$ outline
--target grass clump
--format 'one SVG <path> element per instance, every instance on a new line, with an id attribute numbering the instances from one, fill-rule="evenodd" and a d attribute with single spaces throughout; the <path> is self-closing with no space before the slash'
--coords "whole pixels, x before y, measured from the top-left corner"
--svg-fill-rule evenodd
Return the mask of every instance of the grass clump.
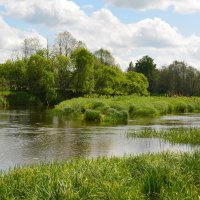
<path id="1" fill-rule="evenodd" d="M 89 109 L 85 111 L 84 115 L 84 119 L 87 121 L 89 121 L 100 122 L 102 117 L 101 118 L 101 114 L 100 111 L 98 111 Z"/>
<path id="2" fill-rule="evenodd" d="M 142 138 L 150 138 L 154 137 L 155 138 L 159 138 L 163 139 L 172 143 L 186 144 L 199 145 L 200 143 L 200 129 L 196 128 L 184 129 L 185 128 L 180 128 L 178 129 L 164 130 L 158 131 L 150 129 L 147 129 L 143 131 L 140 131 L 128 133 L 129 137 L 130 135 L 132 136 Z"/>
<path id="3" fill-rule="evenodd" d="M 119 111 L 113 108 L 109 108 L 111 109 L 108 109 L 104 117 L 104 121 L 107 122 L 120 122 L 124 123 L 122 122 L 126 123 L 128 120 L 128 112 L 123 110 L 121 111 Z"/>
<path id="4" fill-rule="evenodd" d="M 157 116 L 159 112 L 158 112 L 154 106 L 155 105 L 151 105 L 152 104 L 148 105 L 131 105 L 129 108 L 129 113 L 132 118 L 135 117 L 139 117 L 144 116 L 142 117 L 153 116 Z"/>
<path id="5" fill-rule="evenodd" d="M 16 168 L 0 174 L 0 199 L 48 199 L 76 199 L 99 200 L 103 199 L 120 200 L 136 199 L 141 200 L 146 199 L 150 199 L 154 200 L 159 199 L 199 199 L 200 193 L 199 189 L 200 185 L 199 179 L 200 173 L 200 154 L 198 152 L 190 154 L 179 154 L 167 153 L 142 155 L 134 157 L 110 158 L 84 159 L 72 160 L 68 162 L 43 164 L 21 168 Z"/>
<path id="6" fill-rule="evenodd" d="M 7 106 L 7 102 L 5 98 L 2 96 L 0 96 L 0 107 L 2 108 Z"/>

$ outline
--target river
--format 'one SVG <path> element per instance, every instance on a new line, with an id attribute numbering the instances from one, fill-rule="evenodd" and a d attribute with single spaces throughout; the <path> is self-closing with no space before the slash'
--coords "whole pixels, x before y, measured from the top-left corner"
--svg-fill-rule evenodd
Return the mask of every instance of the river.
<path id="1" fill-rule="evenodd" d="M 52 160 L 56 160 L 60 161 L 80 157 L 116 156 L 130 155 L 137 155 L 143 153 L 168 151 L 179 151 L 186 152 L 194 150 L 198 148 L 198 146 L 185 145 L 174 145 L 168 142 L 156 138 L 146 139 L 128 137 L 127 134 L 129 131 L 140 130 L 148 128 L 161 129 L 166 129 L 182 127 L 200 127 L 200 114 L 169 115 L 156 118 L 139 118 L 129 121 L 128 125 L 99 126 L 98 124 L 88 124 L 78 121 L 70 121 L 60 117 L 50 114 L 46 111 L 26 110 L 0 110 L 0 170 L 6 170 L 15 166 L 31 164 L 42 162 L 47 162 Z"/>

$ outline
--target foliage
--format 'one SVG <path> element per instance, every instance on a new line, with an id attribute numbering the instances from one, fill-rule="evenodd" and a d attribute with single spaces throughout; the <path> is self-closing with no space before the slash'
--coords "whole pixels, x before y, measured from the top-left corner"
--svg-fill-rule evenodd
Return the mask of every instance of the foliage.
<path id="1" fill-rule="evenodd" d="M 108 66 L 103 66 L 95 72 L 95 91 L 99 94 L 104 95 L 102 94 L 111 95 L 124 95 L 131 94 L 146 95 L 148 94 L 147 90 L 148 84 L 147 79 L 142 75 L 138 73 L 134 72 L 129 72 L 125 73 L 123 72 L 118 68 L 112 68 Z"/>
<path id="2" fill-rule="evenodd" d="M 48 102 L 52 97 L 53 99 L 55 94 L 53 86 L 54 86 L 54 74 L 53 74 L 49 60 L 39 55 L 34 55 L 30 57 L 30 58 L 27 65 L 27 74 L 29 82 L 28 81 L 29 89 L 29 90 L 33 92 L 34 93 L 39 94 L 37 93 L 43 94 L 41 98 L 44 100 L 42 101 L 46 101 Z"/>
<path id="3" fill-rule="evenodd" d="M 94 55 L 97 60 L 100 61 L 101 64 L 113 67 L 114 65 L 115 67 L 115 60 L 110 51 L 101 48 L 101 49 L 98 50 L 94 52 Z"/>
<path id="4" fill-rule="evenodd" d="M 42 164 L 20 168 L 16 168 L 0 174 L 0 199 L 86 199 L 94 199 L 98 200 L 103 199 L 139 199 L 137 200 L 146 199 L 199 199 L 200 191 L 199 192 L 200 160 L 200 153 L 198 152 L 190 154 L 175 154 L 167 152 L 169 153 L 140 155 L 135 157 L 131 156 L 130 157 L 114 158 L 80 159 L 62 162 L 60 163 L 54 162 L 46 164 Z"/>
<path id="5" fill-rule="evenodd" d="M 94 68 L 93 57 L 91 53 L 86 49 L 85 48 L 81 48 L 74 51 L 71 56 L 74 68 L 72 78 L 72 89 L 77 93 L 84 94 L 86 93 L 87 94 L 92 92 L 94 88 Z"/>
<path id="6" fill-rule="evenodd" d="M 47 47 L 43 49 L 38 38 L 26 38 L 22 45 L 22 58 L 18 56 L 9 60 L 4 63 L 0 64 L 0 90 L 5 91 L 9 90 L 16 92 L 26 92 L 40 99 L 46 105 L 52 105 L 64 99 L 94 94 L 114 96 L 121 95 L 131 95 L 133 94 L 145 96 L 154 94 L 158 95 L 179 96 L 200 96 L 200 72 L 196 69 L 183 62 L 175 61 L 171 64 L 160 69 L 156 69 L 156 65 L 153 59 L 147 55 L 138 60 L 135 65 L 131 61 L 126 73 L 117 65 L 111 52 L 102 48 L 92 53 L 86 49 L 86 45 L 82 42 L 75 39 L 71 33 L 65 31 L 58 34 L 54 44 L 50 47 L 47 40 Z M 167 113 L 168 108 L 160 109 L 157 113 L 152 106 L 143 106 L 150 107 L 151 111 L 144 109 L 137 111 L 137 115 L 142 113 L 146 113 L 145 115 L 149 115 L 148 113 L 155 113 L 152 115 Z M 192 105 L 186 108 L 180 103 L 176 112 L 194 111 L 196 108 Z M 176 110 L 171 107 L 168 110 Z"/>
<path id="7" fill-rule="evenodd" d="M 173 95 L 184 95 L 186 96 L 199 95 L 200 93 L 199 83 L 200 79 L 200 74 L 198 70 L 192 67 L 188 66 L 183 62 L 174 61 L 174 62 L 167 67 L 163 67 L 160 71 L 158 75 L 158 84 L 157 89 L 158 93 Z"/>
<path id="8" fill-rule="evenodd" d="M 136 62 L 135 66 L 135 70 L 136 72 L 144 74 L 147 78 L 149 83 L 149 87 L 148 89 L 150 93 L 154 92 L 155 82 L 155 78 L 156 64 L 155 64 L 153 59 L 150 57 L 146 55 Z"/>
<path id="9" fill-rule="evenodd" d="M 135 68 L 132 61 L 129 63 L 129 67 L 127 68 L 127 72 L 131 72 L 135 71 Z"/>
<path id="10" fill-rule="evenodd" d="M 125 74 L 126 76 L 126 80 L 125 84 L 122 85 L 122 87 L 126 93 L 126 94 L 130 95 L 133 94 L 144 95 L 148 95 L 148 90 L 147 92 L 148 85 L 148 81 L 145 76 L 139 73 L 134 72 L 130 71 Z"/>
<path id="11" fill-rule="evenodd" d="M 70 115 L 74 115 L 72 114 L 75 113 L 76 118 L 82 119 L 81 115 L 83 115 L 88 108 L 93 110 L 100 111 L 102 116 L 104 116 L 101 121 L 110 121 L 117 122 L 115 121 L 122 122 L 120 121 L 126 122 L 130 118 L 138 117 L 143 116 L 156 116 L 170 113 L 195 112 L 200 112 L 200 98 L 194 97 L 195 98 L 181 97 L 144 97 L 146 96 L 141 97 L 132 95 L 133 96 L 124 96 L 112 97 L 108 96 L 100 97 L 94 97 L 76 98 L 62 102 L 55 107 L 55 111 L 64 115 L 69 116 L 64 111 L 65 107 L 70 108 Z M 123 112 L 123 117 L 119 117 L 121 119 L 123 118 L 124 120 L 116 120 L 118 117 L 114 117 L 116 116 L 120 116 L 119 111 L 125 111 L 128 115 Z M 78 107 L 78 112 L 76 111 Z"/>
<path id="12" fill-rule="evenodd" d="M 57 55 L 53 60 L 53 64 L 54 72 L 56 89 L 57 87 L 60 90 L 64 90 L 69 89 L 71 80 L 72 72 L 71 68 L 70 67 L 70 59 L 68 57 L 61 55 Z"/>
<path id="13" fill-rule="evenodd" d="M 100 111 L 93 110 L 89 109 L 87 109 L 84 114 L 84 119 L 87 121 L 100 122 L 101 120 L 101 115 Z"/>

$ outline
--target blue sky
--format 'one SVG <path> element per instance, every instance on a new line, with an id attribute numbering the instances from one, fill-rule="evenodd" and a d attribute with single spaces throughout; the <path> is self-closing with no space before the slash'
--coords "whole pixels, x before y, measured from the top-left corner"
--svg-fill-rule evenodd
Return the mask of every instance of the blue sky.
<path id="1" fill-rule="evenodd" d="M 145 55 L 150 55 L 155 61 L 159 67 L 169 64 L 175 60 L 179 60 L 187 62 L 188 64 L 198 68 L 200 67 L 199 55 L 200 51 L 200 27 L 198 24 L 200 17 L 200 1 L 196 0 L 184 0 L 180 1 L 162 0 L 90 0 L 76 0 L 72 1 L 64 0 L 34 0 L 30 1 L 24 0 L 1 0 L 0 5 L 0 62 L 4 62 L 8 58 L 16 51 L 20 52 L 21 46 L 24 39 L 28 37 L 36 37 L 40 39 L 41 44 L 45 46 L 46 38 L 50 38 L 49 39 L 53 45 L 57 33 L 64 31 L 69 31 L 78 39 L 83 41 L 92 52 L 100 48 L 105 48 L 111 51 L 122 68 L 125 69 L 130 61 L 134 62 Z"/>

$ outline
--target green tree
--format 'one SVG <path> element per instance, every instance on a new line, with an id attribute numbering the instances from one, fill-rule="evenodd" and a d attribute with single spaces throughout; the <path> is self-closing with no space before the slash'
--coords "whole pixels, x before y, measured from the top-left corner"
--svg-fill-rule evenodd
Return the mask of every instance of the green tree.
<path id="1" fill-rule="evenodd" d="M 41 97 L 41 99 L 47 103 L 47 105 L 51 98 L 54 98 L 55 93 L 54 88 L 55 87 L 53 69 L 52 71 L 51 62 L 46 58 L 36 54 L 31 56 L 28 61 L 27 71 L 29 87 L 29 90 L 35 94 Z"/>
<path id="2" fill-rule="evenodd" d="M 143 74 L 134 72 L 132 71 L 130 71 L 126 73 L 126 82 L 124 82 L 123 87 L 123 88 L 126 92 L 128 95 L 133 94 L 143 95 L 147 95 L 149 94 L 147 90 L 148 86 L 148 81 L 147 79 Z"/>
<path id="3" fill-rule="evenodd" d="M 149 83 L 149 85 L 148 89 L 150 93 L 153 93 L 155 91 L 156 81 L 155 72 L 156 74 L 156 64 L 155 64 L 153 59 L 150 57 L 146 55 L 147 56 L 145 56 L 136 62 L 135 69 L 136 72 L 144 74 L 147 78 Z"/>
<path id="4" fill-rule="evenodd" d="M 116 64 L 115 65 L 115 60 L 110 51 L 101 48 L 101 49 L 98 50 L 94 52 L 94 55 L 96 58 L 97 59 L 104 65 L 111 66 L 115 66 Z"/>
<path id="5" fill-rule="evenodd" d="M 88 50 L 84 48 L 79 48 L 81 49 L 77 49 L 72 53 L 71 57 L 73 66 L 72 81 L 71 89 L 75 91 L 75 93 L 82 94 L 88 94 L 94 91 L 94 61 L 93 56 Z"/>
<path id="6" fill-rule="evenodd" d="M 129 64 L 129 66 L 127 70 L 127 72 L 134 71 L 135 71 L 135 68 L 133 63 L 132 60 Z"/>
<path id="7" fill-rule="evenodd" d="M 95 92 L 102 95 L 109 95 L 122 94 L 122 82 L 123 82 L 125 77 L 124 77 L 123 73 L 120 69 L 116 68 L 112 68 L 108 66 L 101 66 L 103 67 L 99 68 L 95 74 Z"/>
<path id="8" fill-rule="evenodd" d="M 56 88 L 58 88 L 60 90 L 64 90 L 69 89 L 71 80 L 72 72 L 71 66 L 70 65 L 71 63 L 69 58 L 65 56 L 61 55 L 57 55 L 53 60 L 53 64 L 55 76 L 55 82 Z"/>
<path id="9" fill-rule="evenodd" d="M 192 95 L 198 95 L 200 94 L 199 89 L 199 80 L 200 72 L 196 69 L 187 65 L 186 63 L 178 61 L 175 61 L 167 67 L 163 67 L 159 72 L 158 87 L 158 92 L 162 94 L 179 95 L 191 96 Z"/>

